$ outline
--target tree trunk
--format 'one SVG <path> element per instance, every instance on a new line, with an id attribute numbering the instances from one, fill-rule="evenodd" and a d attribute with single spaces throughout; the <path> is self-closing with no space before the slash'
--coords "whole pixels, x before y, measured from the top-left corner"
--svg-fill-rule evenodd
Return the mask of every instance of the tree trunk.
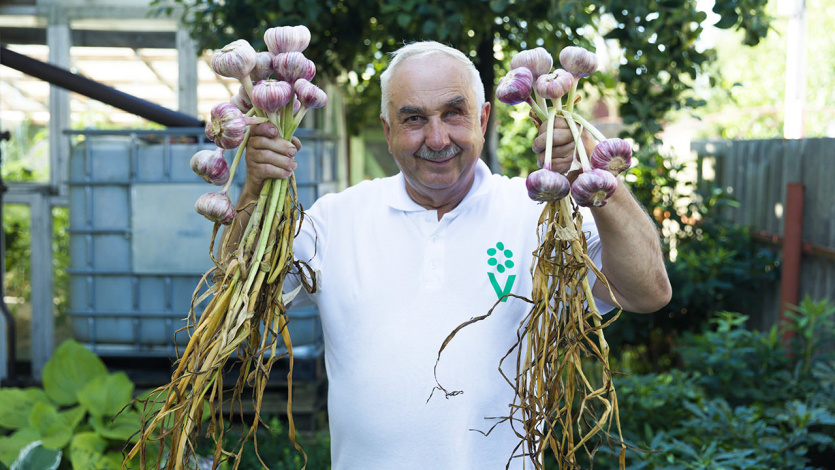
<path id="1" fill-rule="evenodd" d="M 493 53 L 493 33 L 492 29 L 483 37 L 477 48 L 477 59 L 475 63 L 476 67 L 479 72 L 484 85 L 485 95 L 485 100 L 492 105 L 495 101 L 495 72 L 494 68 L 495 60 Z M 487 125 L 484 148 L 481 156 L 493 173 L 500 172 L 497 150 L 498 146 L 498 136 L 495 118 L 495 113 L 491 112 Z"/>

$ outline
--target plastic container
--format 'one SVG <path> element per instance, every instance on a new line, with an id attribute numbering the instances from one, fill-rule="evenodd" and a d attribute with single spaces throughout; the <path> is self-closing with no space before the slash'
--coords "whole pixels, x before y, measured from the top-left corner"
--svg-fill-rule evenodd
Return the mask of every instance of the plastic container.
<path id="1" fill-rule="evenodd" d="M 193 205 L 198 196 L 219 188 L 206 183 L 191 171 L 188 161 L 197 150 L 215 148 L 213 143 L 206 140 L 202 129 L 161 131 L 76 131 L 69 164 L 70 254 L 70 317 L 75 338 L 101 356 L 172 356 L 188 342 L 187 332 L 174 333 L 185 326 L 194 291 L 204 273 L 213 267 L 208 250 L 213 224 L 194 211 Z M 296 175 L 300 203 L 305 207 L 336 186 L 336 147 L 334 139 L 300 129 L 297 134 L 305 145 L 296 158 L 299 163 Z M 289 310 L 291 336 L 296 357 L 320 355 L 323 350 L 321 325 L 315 306 Z M 242 162 L 230 189 L 230 196 L 236 201 L 245 178 L 245 166 Z M 194 307 L 198 317 L 207 304 L 207 300 Z M 231 164 L 235 151 L 227 150 L 225 156 Z"/>

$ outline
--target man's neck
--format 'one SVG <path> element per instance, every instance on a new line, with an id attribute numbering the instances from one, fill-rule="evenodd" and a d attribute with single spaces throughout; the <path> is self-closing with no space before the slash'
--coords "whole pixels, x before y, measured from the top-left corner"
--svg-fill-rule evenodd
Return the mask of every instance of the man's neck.
<path id="1" fill-rule="evenodd" d="M 449 197 L 443 198 L 443 200 L 433 200 L 425 195 L 421 194 L 416 191 L 407 183 L 405 187 L 408 195 L 415 203 L 428 210 L 436 210 L 439 221 L 447 213 L 456 208 L 466 196 L 472 187 L 474 181 L 470 181 L 469 185 L 462 191 Z"/>

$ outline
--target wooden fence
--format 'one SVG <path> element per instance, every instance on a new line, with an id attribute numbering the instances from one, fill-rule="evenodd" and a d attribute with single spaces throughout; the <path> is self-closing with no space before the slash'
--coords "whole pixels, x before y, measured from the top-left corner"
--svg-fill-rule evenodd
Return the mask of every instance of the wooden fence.
<path id="1" fill-rule="evenodd" d="M 741 206 L 726 213 L 735 222 L 750 227 L 760 241 L 774 243 L 779 254 L 785 230 L 785 220 L 789 210 L 786 199 L 789 182 L 803 184 L 802 233 L 803 246 L 799 277 L 799 297 L 801 301 L 807 294 L 814 300 L 828 298 L 835 302 L 835 139 L 816 138 L 797 140 L 784 140 L 712 141 L 694 142 L 692 146 L 699 158 L 699 179 L 713 179 L 716 184 L 728 190 Z M 768 327 L 776 322 L 780 314 L 780 282 L 772 286 L 763 286 L 764 310 L 761 318 L 755 319 L 753 327 Z M 707 169 L 712 167 L 714 175 Z"/>

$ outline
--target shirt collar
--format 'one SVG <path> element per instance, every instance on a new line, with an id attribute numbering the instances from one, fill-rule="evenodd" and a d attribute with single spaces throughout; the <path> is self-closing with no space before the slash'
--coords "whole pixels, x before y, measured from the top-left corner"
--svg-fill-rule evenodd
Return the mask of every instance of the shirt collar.
<path id="1" fill-rule="evenodd" d="M 403 174 L 401 172 L 396 175 L 385 179 L 386 188 L 384 192 L 388 205 L 394 209 L 407 212 L 424 211 L 426 209 L 415 202 L 407 193 Z M 488 193 L 491 173 L 489 168 L 483 160 L 478 159 L 475 167 L 473 184 L 467 194 L 455 210 L 467 204 L 472 200 Z"/>

